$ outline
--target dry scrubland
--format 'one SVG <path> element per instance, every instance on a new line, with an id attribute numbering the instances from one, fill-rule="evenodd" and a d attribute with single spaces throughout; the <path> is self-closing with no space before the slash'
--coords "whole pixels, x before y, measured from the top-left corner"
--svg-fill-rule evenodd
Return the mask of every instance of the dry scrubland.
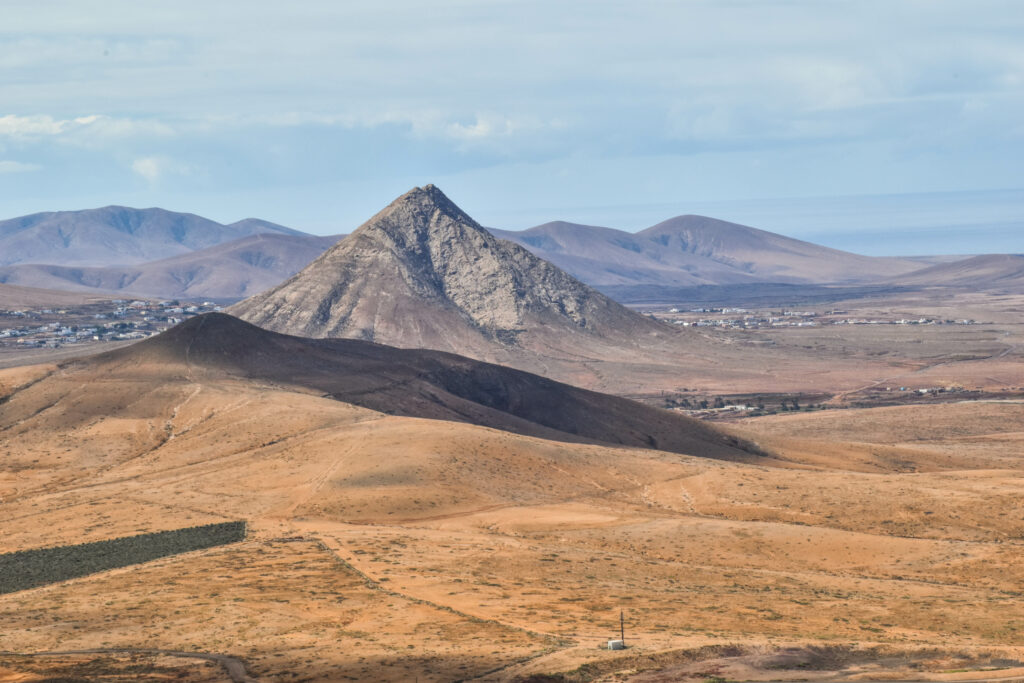
<path id="1" fill-rule="evenodd" d="M 681 392 L 708 394 L 835 394 L 838 402 L 854 402 L 875 388 L 905 386 L 915 389 L 954 385 L 986 392 L 1022 391 L 1024 382 L 1024 295 L 975 293 L 945 288 L 934 288 L 884 297 L 811 304 L 793 303 L 795 309 L 846 310 L 852 318 L 934 318 L 942 320 L 976 320 L 977 325 L 842 325 L 738 331 L 688 327 L 668 344 L 650 344 L 615 354 L 607 349 L 588 349 L 575 358 L 570 354 L 551 354 L 542 361 L 520 364 L 525 369 L 561 379 L 580 386 L 615 394 L 648 397 Z"/>
<path id="2" fill-rule="evenodd" d="M 976 325 L 824 325 L 819 327 L 724 331 L 701 327 L 691 360 L 662 370 L 659 377 L 647 377 L 649 390 L 676 391 L 681 388 L 709 394 L 776 393 L 834 394 L 833 404 L 854 402 L 876 388 L 907 386 L 912 389 L 957 386 L 989 392 L 1022 391 L 1024 380 L 1024 295 L 980 293 L 942 288 L 935 288 L 880 297 L 806 305 L 815 310 L 842 309 L 852 318 L 976 320 Z M 610 365 L 606 367 L 604 381 L 609 385 L 622 384 L 628 392 L 628 373 Z"/>
<path id="3" fill-rule="evenodd" d="M 1024 659 L 1022 462 L 1024 404 L 988 402 L 803 413 L 749 420 L 730 428 L 776 455 L 745 465 L 665 452 L 550 441 L 466 424 L 385 415 L 286 386 L 231 377 L 175 376 L 152 382 L 162 368 L 139 367 L 140 382 L 92 381 L 52 365 L 0 370 L 0 501 L 0 551 L 80 542 L 235 519 L 250 520 L 248 540 L 0 597 L 0 651 L 26 652 L 120 647 L 227 653 L 243 658 L 258 680 L 506 680 L 569 671 L 568 680 L 704 680 L 708 678 L 813 678 L 852 679 L 872 673 L 893 678 L 951 680 L 1023 674 L 1014 663 Z M 210 663 L 155 656 L 89 655 L 31 659 L 0 655 L 0 681 L 29 681 L 78 670 L 94 681 L 145 670 L 153 680 L 224 681 L 223 671 Z M 1002 378 L 1002 362 L 1020 372 L 1015 350 L 999 336 L 986 349 L 988 360 L 940 364 L 924 339 L 929 374 L 946 368 Z M 626 610 L 630 651 L 610 654 L 597 648 L 615 630 L 619 609 Z M 879 379 L 869 364 L 861 366 L 860 384 Z M 890 361 L 913 372 L 912 352 Z M 814 344 L 791 335 L 779 344 Z M 953 673 L 989 668 L 999 673 Z"/>

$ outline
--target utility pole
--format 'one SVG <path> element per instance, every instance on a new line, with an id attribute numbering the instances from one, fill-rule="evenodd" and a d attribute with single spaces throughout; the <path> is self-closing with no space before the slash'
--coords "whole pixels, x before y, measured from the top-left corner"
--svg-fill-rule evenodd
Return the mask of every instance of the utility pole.
<path id="1" fill-rule="evenodd" d="M 624 611 L 620 611 L 620 638 L 625 646 L 624 631 Z"/>

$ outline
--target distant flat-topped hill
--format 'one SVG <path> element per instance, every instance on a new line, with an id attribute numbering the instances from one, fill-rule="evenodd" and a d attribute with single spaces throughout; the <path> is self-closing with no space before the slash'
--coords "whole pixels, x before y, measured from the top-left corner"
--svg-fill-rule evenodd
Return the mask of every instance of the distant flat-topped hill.
<path id="1" fill-rule="evenodd" d="M 596 286 L 657 285 L 667 286 L 726 285 L 762 282 L 791 283 L 862 283 L 880 280 L 919 269 L 920 263 L 904 259 L 869 257 L 833 249 L 750 227 L 702 216 L 686 215 L 670 219 L 637 233 L 562 222 L 547 223 L 521 232 L 491 229 L 492 233 L 521 245 L 587 283 Z"/>
<path id="2" fill-rule="evenodd" d="M 132 295 L 168 298 L 195 298 L 238 299 L 270 288 L 300 270 L 337 240 L 337 236 L 318 236 L 299 234 L 261 233 L 164 259 L 131 266 L 90 267 L 46 264 L 28 264 L 0 266 L 0 283 L 41 288 L 103 293 L 128 293 Z"/>
<path id="3" fill-rule="evenodd" d="M 29 287 L 0 283 L 0 309 L 10 309 L 31 308 L 47 306 L 69 306 L 80 305 L 106 299 L 102 295 Z"/>
<path id="4" fill-rule="evenodd" d="M 428 348 L 449 351 L 489 360 L 502 360 L 501 350 L 529 350 L 548 355 L 584 356 L 607 344 L 619 350 L 675 334 L 674 330 L 629 310 L 518 245 L 495 237 L 462 211 L 437 188 L 431 185 L 407 192 L 288 281 L 231 307 L 230 312 L 261 327 L 300 336 L 358 338 L 406 348 Z"/>
<path id="5" fill-rule="evenodd" d="M 252 218 L 225 225 L 193 214 L 174 212 L 158 208 L 138 209 L 120 206 L 109 206 L 101 208 L 77 211 L 46 212 L 0 221 L 0 265 L 39 264 L 86 266 L 128 265 L 172 257 L 256 234 L 270 233 L 288 235 L 301 235 L 305 234 L 270 222 Z"/>

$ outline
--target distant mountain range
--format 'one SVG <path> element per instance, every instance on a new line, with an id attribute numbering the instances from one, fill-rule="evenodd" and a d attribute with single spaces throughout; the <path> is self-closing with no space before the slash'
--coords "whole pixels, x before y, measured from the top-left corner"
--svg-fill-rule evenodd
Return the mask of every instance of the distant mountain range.
<path id="1" fill-rule="evenodd" d="M 684 215 L 663 222 L 635 234 L 614 229 L 561 222 L 552 222 L 520 232 L 491 229 L 494 234 L 519 244 L 591 285 L 663 285 L 667 286 L 726 285 L 761 282 L 849 284 L 871 282 L 898 276 L 922 268 L 921 263 L 907 259 L 868 257 L 825 247 L 750 227 L 702 216 Z"/>
<path id="2" fill-rule="evenodd" d="M 91 210 L 42 213 L 0 221 L 0 284 L 98 294 L 237 300 L 276 286 L 309 264 L 342 236 L 318 237 L 253 217 L 226 225 L 196 215 L 163 210 L 110 206 Z M 621 302 L 685 298 L 695 287 L 714 286 L 749 287 L 764 283 L 780 285 L 884 285 L 1024 288 L 1013 274 L 1014 256 L 899 258 L 869 257 L 833 249 L 746 226 L 701 216 L 683 215 L 636 233 L 564 222 L 552 222 L 522 231 L 487 229 L 490 234 L 513 243 Z"/>
<path id="3" fill-rule="evenodd" d="M 305 233 L 262 220 L 250 218 L 226 225 L 192 214 L 173 212 L 158 208 L 138 209 L 119 206 L 108 206 L 103 208 L 75 211 L 46 212 L 0 221 L 0 265 L 35 264 L 90 266 L 131 265 L 173 257 L 256 234 L 272 233 L 302 237 Z"/>
<path id="4" fill-rule="evenodd" d="M 226 243 L 156 261 L 130 266 L 89 267 L 27 264 L 0 267 L 0 283 L 30 287 L 87 292 L 128 293 L 135 295 L 169 298 L 195 298 L 238 299 L 270 288 L 298 271 L 337 241 L 338 236 L 318 236 L 299 234 L 266 233 L 248 236 Z"/>

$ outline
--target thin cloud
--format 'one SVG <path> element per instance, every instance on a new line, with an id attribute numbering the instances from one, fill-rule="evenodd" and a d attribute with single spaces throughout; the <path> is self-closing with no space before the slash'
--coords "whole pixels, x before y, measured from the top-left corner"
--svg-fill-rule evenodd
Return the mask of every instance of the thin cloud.
<path id="1" fill-rule="evenodd" d="M 27 163 L 10 160 L 0 160 L 0 174 L 13 173 L 20 173 L 36 171 L 42 169 L 41 165 L 33 163 Z"/>
<path id="2" fill-rule="evenodd" d="M 18 140 L 35 140 L 43 138 L 50 138 L 71 141 L 82 141 L 99 138 L 116 138 L 146 136 L 166 136 L 175 133 L 172 126 L 158 120 L 122 118 L 96 114 L 92 114 L 68 118 L 59 118 L 44 114 L 22 116 L 11 114 L 0 116 L 0 137 L 6 137 Z"/>
<path id="3" fill-rule="evenodd" d="M 166 157 L 154 156 L 136 158 L 131 165 L 132 172 L 154 185 L 169 175 L 176 175 L 181 176 L 190 175 L 193 171 L 191 166 Z"/>

